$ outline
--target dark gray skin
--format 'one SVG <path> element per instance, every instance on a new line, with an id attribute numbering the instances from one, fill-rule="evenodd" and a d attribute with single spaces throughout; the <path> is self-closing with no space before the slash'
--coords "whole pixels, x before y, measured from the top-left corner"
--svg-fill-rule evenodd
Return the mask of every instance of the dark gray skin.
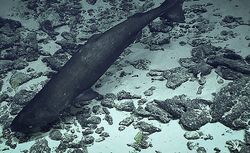
<path id="1" fill-rule="evenodd" d="M 20 112 L 15 118 L 12 123 L 11 126 L 12 131 L 28 134 L 38 132 L 42 129 L 60 118 L 60 113 L 82 92 L 91 88 L 95 83 L 115 61 L 124 50 L 128 46 L 133 43 L 138 33 L 154 19 L 160 16 L 164 16 L 173 21 L 180 22 L 184 22 L 184 17 L 182 9 L 183 0 L 166 0 L 161 6 L 144 13 L 139 13 L 132 16 L 123 22 L 117 25 L 100 35 L 93 37 L 75 54 L 72 57 L 64 66 L 42 89 Z"/>

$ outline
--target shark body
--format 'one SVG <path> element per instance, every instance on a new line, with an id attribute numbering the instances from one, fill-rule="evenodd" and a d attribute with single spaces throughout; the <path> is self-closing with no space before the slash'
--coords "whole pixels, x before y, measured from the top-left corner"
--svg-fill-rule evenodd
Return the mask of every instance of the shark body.
<path id="1" fill-rule="evenodd" d="M 134 15 L 103 33 L 97 36 L 93 36 L 89 41 L 80 48 L 63 67 L 35 96 L 19 113 L 14 119 L 11 125 L 12 132 L 13 131 L 19 132 L 27 134 L 41 131 L 42 128 L 55 121 L 59 118 L 61 112 L 81 93 L 90 89 L 95 83 L 106 71 L 114 62 L 124 50 L 127 47 L 134 42 L 138 33 L 146 26 L 156 18 L 162 16 L 166 17 L 175 22 L 184 22 L 184 15 L 182 8 L 183 0 L 167 0 L 158 7 L 143 13 L 138 13 Z"/>

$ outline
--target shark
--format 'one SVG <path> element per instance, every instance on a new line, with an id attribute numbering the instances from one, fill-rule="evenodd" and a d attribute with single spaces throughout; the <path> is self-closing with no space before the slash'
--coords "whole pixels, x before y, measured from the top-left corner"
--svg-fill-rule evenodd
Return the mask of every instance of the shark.
<path id="1" fill-rule="evenodd" d="M 113 27 L 102 33 L 97 35 L 94 35 L 83 45 L 79 49 L 66 63 L 44 86 L 34 97 L 17 115 L 11 123 L 10 128 L 13 132 L 18 132 L 28 134 L 40 132 L 46 127 L 52 124 L 60 118 L 61 112 L 67 108 L 78 95 L 85 92 L 83 95 L 87 96 L 87 98 L 83 97 L 79 99 L 90 99 L 90 89 L 116 60 L 124 50 L 126 48 L 136 40 L 137 36 L 141 31 L 145 27 L 155 19 L 161 17 L 173 22 L 178 22 L 180 23 L 185 22 L 184 10 L 182 9 L 184 0 L 165 0 L 161 5 L 146 12 L 136 13 Z"/>

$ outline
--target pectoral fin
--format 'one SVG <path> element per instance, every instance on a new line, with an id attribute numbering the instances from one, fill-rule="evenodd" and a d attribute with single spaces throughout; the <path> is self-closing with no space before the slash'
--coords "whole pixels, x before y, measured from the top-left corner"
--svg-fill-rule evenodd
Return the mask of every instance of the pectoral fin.
<path id="1" fill-rule="evenodd" d="M 98 93 L 92 89 L 91 88 L 87 90 L 86 90 L 76 97 L 74 101 L 77 103 L 78 102 L 89 101 L 94 99 L 99 96 L 99 93 Z"/>

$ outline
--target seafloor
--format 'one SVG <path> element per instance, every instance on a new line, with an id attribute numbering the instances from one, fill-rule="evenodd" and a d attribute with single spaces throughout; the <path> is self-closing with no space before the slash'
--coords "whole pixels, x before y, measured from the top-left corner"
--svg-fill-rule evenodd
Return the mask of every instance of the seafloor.
<path id="1" fill-rule="evenodd" d="M 7 153 L 47 153 L 52 152 L 65 153 L 133 153 L 137 152 L 148 153 L 228 153 L 250 153 L 250 19 L 250 0 L 185 0 L 184 5 L 186 23 L 175 23 L 162 19 L 157 19 L 142 30 L 135 43 L 129 46 L 119 58 L 98 81 L 92 88 L 101 95 L 96 99 L 91 101 L 74 103 L 64 111 L 64 114 L 49 132 L 38 134 L 28 138 L 19 137 L 9 130 L 10 123 L 17 114 L 42 87 L 63 65 L 77 50 L 78 45 L 85 43 L 88 38 L 94 34 L 103 32 L 137 12 L 145 11 L 158 6 L 163 0 L 155 1 L 149 0 L 19 0 L 0 0 L 0 112 L 0 133 L 0 152 Z"/>

